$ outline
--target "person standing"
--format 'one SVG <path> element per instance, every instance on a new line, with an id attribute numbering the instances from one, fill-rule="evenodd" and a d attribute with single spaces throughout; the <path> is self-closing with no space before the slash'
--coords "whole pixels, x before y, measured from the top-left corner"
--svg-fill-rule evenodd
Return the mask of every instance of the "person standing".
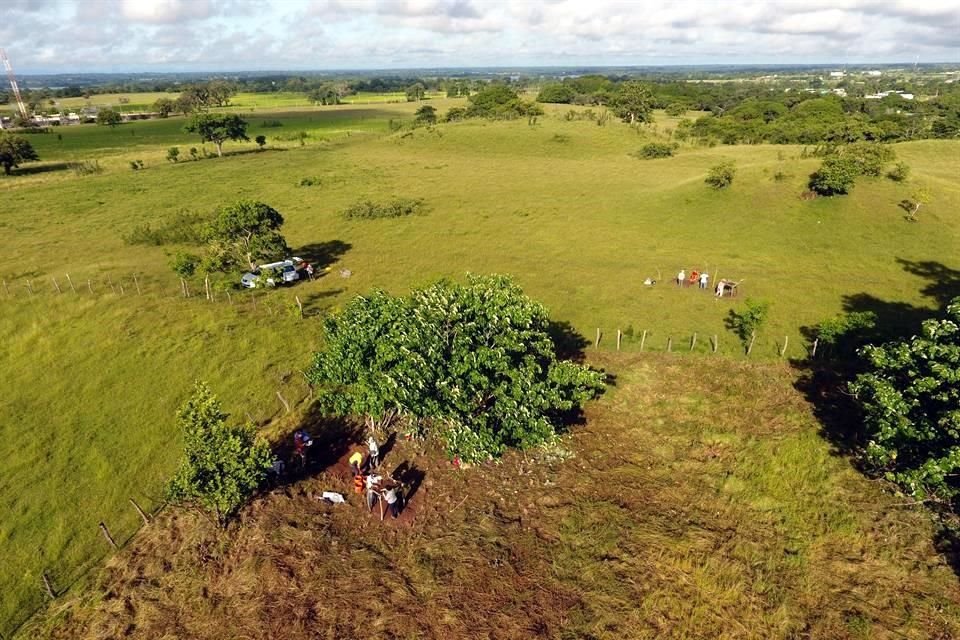
<path id="1" fill-rule="evenodd" d="M 699 289 L 707 289 L 708 287 L 709 274 L 705 272 L 700 274 L 699 281 Z"/>
<path id="2" fill-rule="evenodd" d="M 373 469 L 379 467 L 379 447 L 373 435 L 369 435 L 367 442 L 367 445 L 369 453 L 368 464 L 368 468 Z"/>
<path id="3" fill-rule="evenodd" d="M 305 269 L 306 272 L 308 276 L 311 281 L 314 279 L 314 268 L 312 264 L 311 263 L 307 263 Z"/>
<path id="4" fill-rule="evenodd" d="M 390 487 L 383 493 L 383 497 L 387 504 L 393 519 L 397 519 L 399 515 L 400 505 L 396 487 Z"/>
<path id="5" fill-rule="evenodd" d="M 684 269 L 681 269 L 677 276 L 677 285 L 682 288 L 686 279 L 686 273 Z"/>
<path id="6" fill-rule="evenodd" d="M 362 454 L 358 450 L 349 457 L 349 464 L 354 476 L 358 476 L 361 475 L 361 469 L 363 458 Z"/>
<path id="7" fill-rule="evenodd" d="M 718 281 L 716 288 L 716 297 L 722 297 L 724 293 L 725 286 L 726 286 L 726 279 L 722 279 Z"/>
<path id="8" fill-rule="evenodd" d="M 369 510 L 372 510 L 377 500 L 380 496 L 379 489 L 379 485 L 382 480 L 381 476 L 373 474 L 366 477 L 367 505 Z"/>

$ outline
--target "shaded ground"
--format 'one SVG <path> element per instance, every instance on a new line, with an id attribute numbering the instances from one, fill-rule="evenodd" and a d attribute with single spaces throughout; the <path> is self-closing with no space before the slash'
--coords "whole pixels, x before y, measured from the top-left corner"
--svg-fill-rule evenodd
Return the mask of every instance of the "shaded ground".
<path id="1" fill-rule="evenodd" d="M 413 463 L 425 476 L 400 527 L 368 515 L 342 466 L 349 447 L 321 472 L 258 498 L 227 532 L 218 532 L 203 517 L 171 508 L 112 561 L 99 578 L 99 592 L 60 604 L 31 636 L 59 638 L 679 638 L 950 638 L 960 636 L 960 595 L 955 575 L 935 550 L 929 519 L 857 473 L 820 438 L 815 419 L 786 366 L 660 355 L 607 357 L 598 362 L 617 373 L 617 386 L 586 411 L 586 424 L 573 429 L 562 450 L 510 456 L 502 463 L 457 471 L 439 454 L 399 440 L 384 462 L 385 469 Z M 333 506 L 315 499 L 323 489 L 344 492 L 350 504 Z"/>

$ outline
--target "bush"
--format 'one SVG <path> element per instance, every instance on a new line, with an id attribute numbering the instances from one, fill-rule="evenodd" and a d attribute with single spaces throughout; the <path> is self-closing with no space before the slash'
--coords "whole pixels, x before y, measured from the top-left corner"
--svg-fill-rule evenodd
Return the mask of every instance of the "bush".
<path id="1" fill-rule="evenodd" d="M 544 86 L 540 91 L 536 99 L 539 103 L 569 103 L 576 97 L 576 92 L 568 85 L 561 83 L 553 83 Z"/>
<path id="2" fill-rule="evenodd" d="M 870 339 L 870 335 L 876 327 L 876 313 L 868 312 L 850 312 L 821 322 L 816 329 L 816 335 L 820 345 L 826 349 L 836 354 L 843 353 L 853 353 Z"/>
<path id="3" fill-rule="evenodd" d="M 265 136 L 261 134 L 255 137 L 255 142 L 261 150 L 263 149 L 266 144 L 267 140 Z"/>
<path id="4" fill-rule="evenodd" d="M 257 435 L 253 426 L 230 425 L 226 423 L 227 415 L 222 412 L 220 403 L 205 384 L 198 382 L 191 397 L 178 411 L 178 424 L 184 436 L 184 457 L 178 470 L 168 487 L 168 495 L 173 502 L 194 503 L 213 513 L 221 524 L 234 514 L 261 485 L 272 466 L 273 456 L 268 443 Z"/>
<path id="5" fill-rule="evenodd" d="M 129 165 L 132 170 L 136 171 L 144 168 L 144 164 L 142 160 L 137 160 L 133 161 L 130 161 Z"/>
<path id="6" fill-rule="evenodd" d="M 705 180 L 706 183 L 715 189 L 722 189 L 728 187 L 733 182 L 736 171 L 734 163 L 730 161 L 727 161 L 711 167 Z"/>
<path id="7" fill-rule="evenodd" d="M 166 159 L 171 162 L 176 163 L 178 160 L 180 152 L 179 147 L 174 146 L 169 148 L 167 152 Z"/>
<path id="8" fill-rule="evenodd" d="M 85 161 L 77 163 L 73 163 L 69 165 L 76 175 L 82 176 L 102 173 L 103 169 L 98 160 L 94 160 L 90 161 Z"/>
<path id="9" fill-rule="evenodd" d="M 466 117 L 466 109 L 461 107 L 451 107 L 443 119 L 446 122 L 454 122 L 464 120 Z"/>
<path id="10" fill-rule="evenodd" d="M 667 143 L 658 143 L 657 142 L 645 144 L 635 156 L 642 159 L 652 159 L 670 157 L 674 154 L 675 146 Z"/>
<path id="11" fill-rule="evenodd" d="M 898 162 L 888 171 L 887 176 L 890 180 L 897 182 L 905 182 L 909 176 L 910 168 L 905 162 Z"/>
<path id="12" fill-rule="evenodd" d="M 752 300 L 748 298 L 745 302 L 745 309 L 741 312 L 730 309 L 726 323 L 727 327 L 735 333 L 741 340 L 748 352 L 756 331 L 763 325 L 767 317 L 770 305 L 766 302 Z"/>
<path id="13" fill-rule="evenodd" d="M 308 176 L 300 179 L 298 186 L 300 187 L 321 186 L 321 178 L 314 176 Z"/>
<path id="14" fill-rule="evenodd" d="M 858 175 L 873 176 L 878 176 L 882 175 L 884 167 L 895 159 L 895 153 L 889 145 L 871 142 L 858 142 L 838 148 L 837 153 L 850 159 Z"/>
<path id="15" fill-rule="evenodd" d="M 667 105 L 665 109 L 665 113 L 670 116 L 677 117 L 683 116 L 689 108 L 689 106 L 685 104 L 681 103 L 672 103 Z"/>
<path id="16" fill-rule="evenodd" d="M 809 187 L 811 191 L 823 196 L 829 196 L 846 194 L 853 187 L 857 173 L 856 165 L 848 158 L 838 155 L 831 155 L 824 159 L 819 169 L 810 176 Z"/>
<path id="17" fill-rule="evenodd" d="M 279 120 L 273 119 L 275 120 L 264 120 L 261 124 L 261 128 L 273 128 L 282 127 L 283 123 Z"/>
<path id="18" fill-rule="evenodd" d="M 921 334 L 908 340 L 863 348 L 861 352 L 869 368 L 849 386 L 863 409 L 868 440 L 866 458 L 889 479 L 897 482 L 909 493 L 921 499 L 932 497 L 951 500 L 956 508 L 956 499 L 960 492 L 960 384 L 956 384 L 960 377 L 960 298 L 947 307 L 946 317 L 941 320 L 929 320 L 923 323 Z"/>
<path id="19" fill-rule="evenodd" d="M 122 237 L 126 244 L 160 246 L 166 244 L 198 244 L 202 241 L 203 226 L 206 221 L 202 215 L 183 209 L 160 226 L 155 228 L 148 223 L 135 226 L 130 233 Z"/>
<path id="20" fill-rule="evenodd" d="M 174 256 L 170 263 L 172 270 L 181 277 L 186 278 L 192 277 L 196 271 L 200 258 L 195 255 L 182 252 L 177 252 Z"/>
<path id="21" fill-rule="evenodd" d="M 423 200 L 419 199 L 400 198 L 384 203 L 378 203 L 368 200 L 357 202 L 343 211 L 344 217 L 348 219 L 372 219 L 401 217 L 415 214 L 423 208 Z"/>

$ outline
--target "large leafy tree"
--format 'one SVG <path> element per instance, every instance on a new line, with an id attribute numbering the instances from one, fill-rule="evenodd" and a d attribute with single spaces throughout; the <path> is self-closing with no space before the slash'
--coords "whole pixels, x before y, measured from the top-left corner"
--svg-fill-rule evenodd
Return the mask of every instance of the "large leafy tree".
<path id="1" fill-rule="evenodd" d="M 239 266 L 254 268 L 258 262 L 264 259 L 279 258 L 288 251 L 286 241 L 280 232 L 284 219 L 280 213 L 265 203 L 248 200 L 241 200 L 231 205 L 222 207 L 217 210 L 213 219 L 204 230 L 204 238 L 208 244 L 208 253 L 206 264 L 208 270 L 224 270 Z"/>
<path id="2" fill-rule="evenodd" d="M 203 142 L 213 142 L 217 148 L 218 156 L 222 156 L 222 144 L 228 140 L 249 140 L 246 134 L 247 122 L 235 114 L 224 114 L 202 113 L 195 116 L 191 122 L 185 128 L 186 132 L 199 134 Z"/>
<path id="3" fill-rule="evenodd" d="M 183 503 L 194 503 L 213 513 L 221 524 L 238 510 L 263 482 L 272 464 L 273 457 L 268 442 L 257 436 L 253 426 L 229 425 L 219 402 L 207 386 L 198 382 L 192 395 L 178 412 L 178 424 L 182 431 L 184 440 L 184 457 L 178 470 L 168 487 L 168 494 L 172 500 Z"/>
<path id="4" fill-rule="evenodd" d="M 649 90 L 642 83 L 634 81 L 628 81 L 621 84 L 611 100 L 610 105 L 615 114 L 625 122 L 632 124 L 639 122 L 647 122 L 652 118 L 653 98 Z"/>
<path id="5" fill-rule="evenodd" d="M 316 354 L 310 377 L 320 390 L 320 401 L 334 414 L 364 416 L 371 428 L 385 428 L 398 419 L 403 429 L 442 440 L 449 454 L 472 462 L 500 456 L 508 447 L 528 448 L 553 439 L 559 416 L 602 392 L 604 375 L 579 364 L 558 360 L 548 329 L 549 323 L 546 309 L 523 294 L 522 290 L 506 276 L 469 277 L 466 285 L 443 281 L 400 298 L 379 291 L 353 300 L 342 312 L 325 320 L 326 349 Z"/>
<path id="6" fill-rule="evenodd" d="M 12 168 L 17 168 L 21 162 L 40 160 L 37 154 L 33 148 L 29 140 L 23 136 L 7 134 L 0 132 L 0 165 L 3 165 L 5 175 L 10 175 Z"/>
<path id="7" fill-rule="evenodd" d="M 936 497 L 953 500 L 960 494 L 960 297 L 948 306 L 945 319 L 924 321 L 921 334 L 908 340 L 864 348 L 862 352 L 868 364 L 868 371 L 858 376 L 850 386 L 863 408 L 869 441 L 866 453 L 869 460 L 918 498 Z"/>
<path id="8" fill-rule="evenodd" d="M 119 111 L 108 108 L 98 110 L 96 121 L 98 125 L 106 125 L 112 127 L 118 126 L 122 121 L 122 117 Z"/>

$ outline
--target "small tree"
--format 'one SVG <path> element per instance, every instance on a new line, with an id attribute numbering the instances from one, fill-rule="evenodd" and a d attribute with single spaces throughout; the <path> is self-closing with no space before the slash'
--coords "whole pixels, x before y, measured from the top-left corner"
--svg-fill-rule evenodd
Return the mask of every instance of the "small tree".
<path id="1" fill-rule="evenodd" d="M 850 159 L 836 155 L 831 155 L 824 159 L 819 169 L 810 176 L 809 188 L 819 195 L 828 196 L 847 194 L 854 184 L 857 174 L 856 166 Z"/>
<path id="2" fill-rule="evenodd" d="M 220 403 L 205 384 L 197 382 L 192 397 L 179 410 L 177 418 L 184 440 L 184 457 L 178 470 L 168 487 L 168 496 L 175 502 L 196 504 L 213 513 L 222 526 L 263 483 L 272 464 L 273 457 L 268 443 L 257 435 L 253 426 L 228 425 Z"/>
<path id="3" fill-rule="evenodd" d="M 921 185 L 916 187 L 911 194 L 910 198 L 901 202 L 901 206 L 907 213 L 907 219 L 913 222 L 917 220 L 916 216 L 923 204 L 929 203 L 931 196 L 929 191 L 926 187 Z"/>
<path id="4" fill-rule="evenodd" d="M 715 189 L 723 189 L 731 185 L 734 179 L 736 172 L 735 164 L 731 161 L 725 161 L 710 168 L 705 179 L 706 183 Z"/>
<path id="5" fill-rule="evenodd" d="M 434 125 L 437 121 L 436 109 L 430 105 L 424 105 L 419 107 L 415 113 L 415 122 L 418 124 Z"/>
<path id="6" fill-rule="evenodd" d="M 173 99 L 166 97 L 161 97 L 154 103 L 153 108 L 159 115 L 160 118 L 167 118 L 172 113 L 178 109 L 176 103 Z"/>
<path id="7" fill-rule="evenodd" d="M 923 323 L 921 334 L 904 341 L 863 348 L 862 353 L 869 369 L 849 386 L 864 410 L 864 422 L 869 440 L 866 451 L 867 459 L 908 492 L 922 499 L 933 496 L 955 501 L 960 492 L 960 358 L 960 298 L 947 306 L 946 317 L 941 320 L 929 320 Z"/>
<path id="8" fill-rule="evenodd" d="M 740 313 L 731 308 L 726 323 L 728 328 L 734 332 L 741 340 L 748 354 L 751 349 L 753 340 L 757 331 L 764 323 L 767 317 L 770 305 L 766 302 L 753 300 L 748 298 L 745 302 L 745 309 Z"/>
<path id="9" fill-rule="evenodd" d="M 5 175 L 10 175 L 12 169 L 18 167 L 21 162 L 35 161 L 40 159 L 29 140 L 23 136 L 9 134 L 0 132 L 0 165 L 3 166 Z"/>
<path id="10" fill-rule="evenodd" d="M 98 125 L 106 125 L 114 128 L 122 122 L 122 118 L 120 112 L 109 108 L 100 109 L 97 114 L 96 121 Z"/>
<path id="11" fill-rule="evenodd" d="M 186 132 L 199 134 L 202 142 L 214 142 L 218 155 L 222 157 L 222 144 L 227 140 L 249 140 L 246 134 L 247 122 L 235 114 L 223 114 L 203 113 L 195 116 L 190 124 L 185 127 Z"/>
<path id="12" fill-rule="evenodd" d="M 175 147 L 171 147 L 167 150 L 166 159 L 169 161 L 174 163 L 178 162 L 180 152 L 179 147 L 173 146 Z"/>
<path id="13" fill-rule="evenodd" d="M 261 134 L 255 137 L 255 142 L 258 146 L 258 148 L 262 151 L 266 144 L 267 140 L 265 136 Z"/>
<path id="14" fill-rule="evenodd" d="M 174 256 L 170 263 L 172 270 L 181 277 L 186 278 L 192 277 L 196 271 L 200 258 L 195 255 L 183 252 L 177 252 Z"/>
<path id="15" fill-rule="evenodd" d="M 405 91 L 407 101 L 419 101 L 424 98 L 426 89 L 422 83 L 418 82 L 407 87 Z"/>
<path id="16" fill-rule="evenodd" d="M 208 254 L 206 263 L 217 270 L 224 270 L 236 266 L 253 269 L 261 259 L 280 257 L 288 251 L 287 243 L 279 231 L 284 221 L 281 214 L 271 207 L 261 202 L 242 200 L 230 205 L 218 209 L 213 220 L 204 231 L 204 238 L 208 245 Z"/>
<path id="17" fill-rule="evenodd" d="M 631 124 L 650 121 L 652 117 L 653 98 L 646 86 L 639 82 L 629 81 L 623 83 L 611 99 L 610 106 L 616 115 L 624 121 Z"/>
<path id="18" fill-rule="evenodd" d="M 888 171 L 887 176 L 890 180 L 897 182 L 905 182 L 909 176 L 910 169 L 909 165 L 902 161 L 897 163 Z"/>

